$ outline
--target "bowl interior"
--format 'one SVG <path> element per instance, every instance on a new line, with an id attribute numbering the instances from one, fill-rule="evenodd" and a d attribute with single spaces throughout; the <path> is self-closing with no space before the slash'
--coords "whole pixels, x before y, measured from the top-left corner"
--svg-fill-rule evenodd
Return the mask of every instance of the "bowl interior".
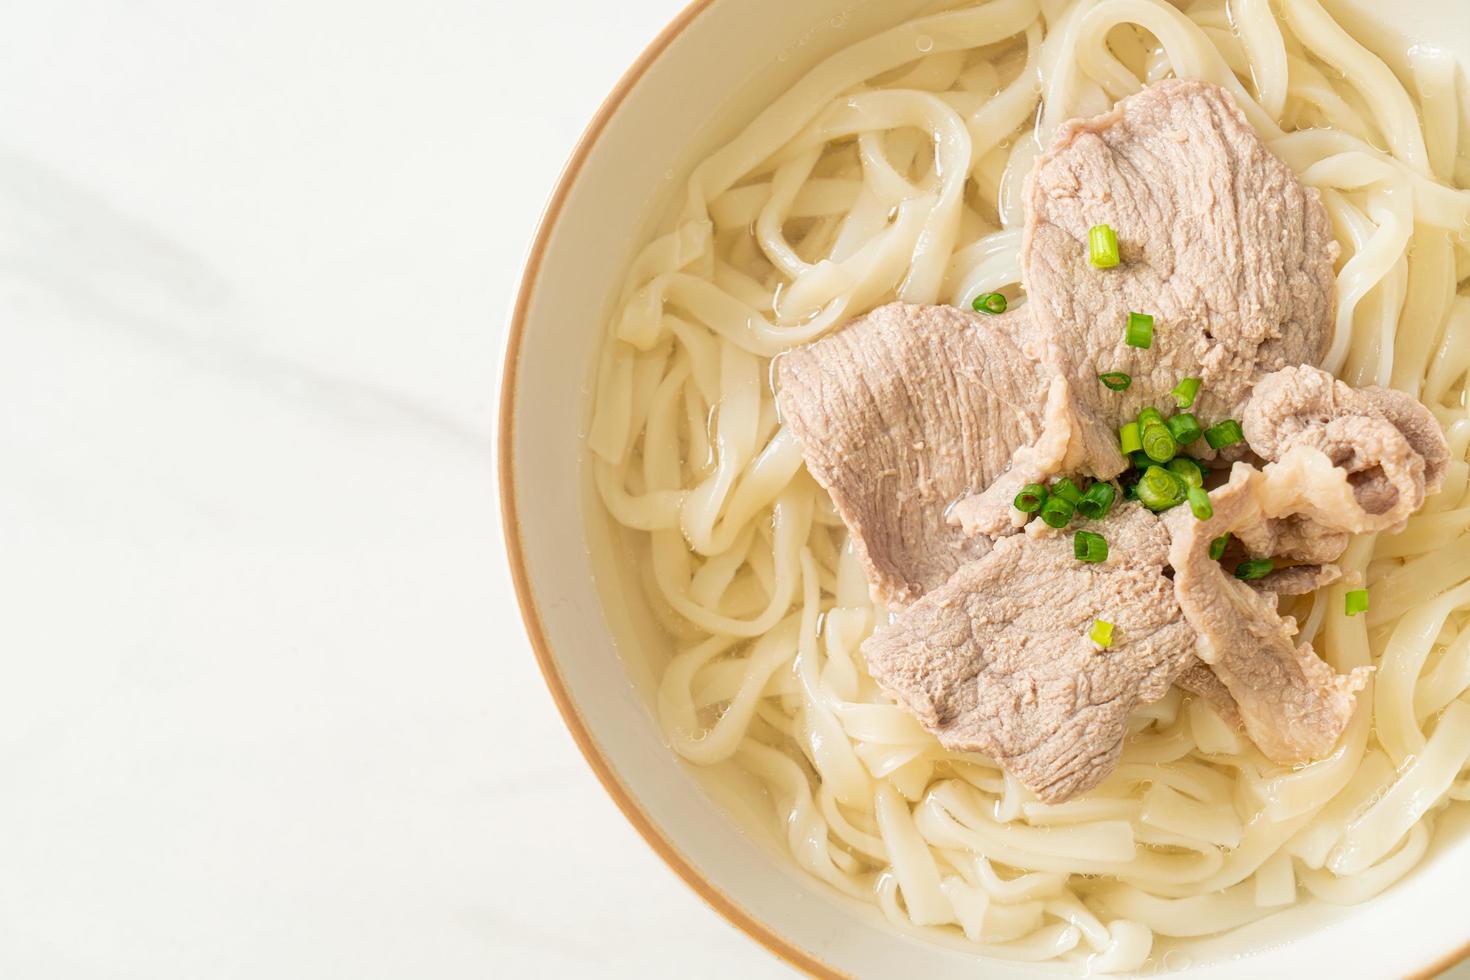
<path id="1" fill-rule="evenodd" d="M 502 391 L 501 480 L 507 542 L 532 637 L 570 726 L 614 796 L 646 837 L 703 896 L 749 931 L 808 969 L 863 975 L 918 969 L 938 978 L 974 974 L 975 954 L 915 941 L 893 930 L 875 910 L 843 898 L 797 871 L 760 807 L 759 791 L 741 792 L 739 778 L 683 764 L 661 739 L 651 711 L 657 664 L 666 656 L 667 642 L 652 622 L 634 577 L 618 573 L 625 544 L 602 512 L 586 471 L 583 449 L 595 362 L 627 262 L 679 196 L 688 170 L 822 56 L 918 11 L 922 0 L 709 0 L 690 9 L 653 48 L 595 123 L 564 177 L 533 250 L 513 320 Z M 1432 854 L 1409 878 L 1363 906 L 1345 910 L 1310 902 L 1223 937 L 1199 942 L 1165 964 L 1202 976 L 1224 975 L 1246 954 L 1254 974 L 1351 966 L 1353 975 L 1400 975 L 1428 968 L 1470 942 L 1461 881 L 1470 864 L 1470 818 L 1463 812 L 1441 821 Z M 1395 29 L 1449 47 L 1470 64 L 1470 22 L 1458 0 L 1422 1 L 1375 14 L 1393 17 Z M 1033 976 L 1045 968 L 991 962 L 990 977 Z M 1365 922 L 1394 942 L 1354 942 Z M 1366 0 L 1328 5 L 1353 17 L 1369 9 Z M 1404 50 L 1405 42 L 1386 36 L 1382 54 Z"/>

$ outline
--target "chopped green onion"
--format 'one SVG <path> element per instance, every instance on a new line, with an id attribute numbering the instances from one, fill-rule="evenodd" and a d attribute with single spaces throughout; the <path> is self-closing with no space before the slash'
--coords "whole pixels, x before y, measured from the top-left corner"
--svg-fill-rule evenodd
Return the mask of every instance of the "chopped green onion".
<path id="1" fill-rule="evenodd" d="M 1095 618 L 1088 637 L 1101 648 L 1106 649 L 1111 646 L 1114 627 L 1112 623 Z"/>
<path id="2" fill-rule="evenodd" d="M 1166 425 L 1150 424 L 1145 427 L 1142 436 L 1144 451 L 1149 458 L 1157 463 L 1164 463 L 1170 460 L 1177 454 L 1178 444 Z"/>
<path id="3" fill-rule="evenodd" d="M 1087 563 L 1102 563 L 1108 556 L 1108 546 L 1106 540 L 1101 535 L 1085 531 L 1079 531 L 1074 534 L 1074 556 L 1077 560 Z"/>
<path id="4" fill-rule="evenodd" d="M 1163 467 L 1150 465 L 1145 471 L 1137 486 L 1138 499 L 1146 507 L 1155 512 L 1166 510 L 1184 501 L 1186 488 L 1183 481 Z"/>
<path id="5" fill-rule="evenodd" d="M 1187 500 L 1191 511 L 1198 520 L 1207 520 L 1213 516 L 1213 508 L 1207 492 L 1200 487 L 1190 486 L 1187 490 Z"/>
<path id="6" fill-rule="evenodd" d="M 1148 406 L 1140 410 L 1138 417 L 1138 422 L 1141 428 L 1146 428 L 1150 425 L 1155 424 L 1164 424 L 1164 419 L 1161 412 L 1158 409 Z"/>
<path id="7" fill-rule="evenodd" d="M 1102 520 L 1107 516 L 1114 502 L 1117 492 L 1111 483 L 1100 481 L 1091 485 L 1076 505 L 1078 511 L 1084 517 L 1090 520 Z"/>
<path id="8" fill-rule="evenodd" d="M 1165 422 L 1170 432 L 1180 445 L 1187 445 L 1199 439 L 1202 435 L 1202 431 L 1195 416 L 1186 412 L 1172 416 Z"/>
<path id="9" fill-rule="evenodd" d="M 1240 562 L 1236 567 L 1234 573 L 1236 578 L 1246 581 L 1261 579 L 1270 573 L 1274 568 L 1274 561 L 1270 558 L 1263 559 L 1251 559 Z"/>
<path id="10" fill-rule="evenodd" d="M 1210 559 L 1218 561 L 1222 558 L 1232 536 L 1228 532 L 1210 541 L 1208 549 L 1208 554 Z"/>
<path id="11" fill-rule="evenodd" d="M 972 301 L 972 308 L 977 312 L 992 315 L 1000 314 L 1005 312 L 1008 304 L 1005 296 L 999 292 L 981 293 Z"/>
<path id="12" fill-rule="evenodd" d="M 1125 455 L 1142 449 L 1140 425 L 1136 422 L 1131 422 L 1122 426 L 1120 430 L 1120 448 Z"/>
<path id="13" fill-rule="evenodd" d="M 1130 346 L 1138 348 L 1149 348 L 1152 344 L 1154 318 L 1148 314 L 1129 312 L 1125 334 L 1125 342 Z"/>
<path id="14" fill-rule="evenodd" d="M 1129 454 L 1130 460 L 1134 468 L 1140 472 L 1147 469 L 1149 466 L 1154 465 L 1154 461 L 1148 456 L 1146 452 L 1141 449 Z"/>
<path id="15" fill-rule="evenodd" d="M 1349 617 L 1369 611 L 1369 593 L 1367 589 L 1359 589 L 1347 592 L 1345 596 L 1345 612 Z"/>
<path id="16" fill-rule="evenodd" d="M 1227 419 L 1207 428 L 1204 432 L 1205 439 L 1212 449 L 1221 449 L 1238 443 L 1244 440 L 1243 431 L 1239 422 L 1232 419 Z"/>
<path id="17" fill-rule="evenodd" d="M 1051 495 L 1044 503 L 1040 512 L 1041 519 L 1048 525 L 1054 528 L 1060 528 L 1066 526 L 1072 518 L 1075 510 L 1073 503 L 1059 496 Z"/>
<path id="18" fill-rule="evenodd" d="M 1113 229 L 1106 223 L 1090 227 L 1089 234 L 1089 256 L 1091 264 L 1097 268 L 1109 268 L 1119 265 L 1120 255 L 1116 235 Z"/>
<path id="19" fill-rule="evenodd" d="M 1181 380 L 1179 384 L 1173 389 L 1172 393 L 1179 408 L 1184 409 L 1192 407 L 1201 385 L 1201 378 L 1188 377 Z"/>
<path id="20" fill-rule="evenodd" d="M 1113 391 L 1122 391 L 1129 388 L 1132 380 L 1129 374 L 1121 372 L 1107 372 L 1097 376 L 1104 386 Z"/>
<path id="21" fill-rule="evenodd" d="M 1046 488 L 1040 484 L 1033 483 L 1024 486 L 1014 499 L 1013 505 L 1016 509 L 1026 513 L 1033 513 L 1040 510 L 1046 501 L 1048 494 Z"/>
<path id="22" fill-rule="evenodd" d="M 1189 487 L 1203 487 L 1204 477 L 1203 469 L 1193 458 L 1179 456 L 1169 461 L 1166 468 L 1178 477 Z"/>
<path id="23" fill-rule="evenodd" d="M 1082 492 L 1069 478 L 1063 477 L 1053 482 L 1050 488 L 1050 494 L 1066 500 L 1075 506 L 1082 497 Z"/>

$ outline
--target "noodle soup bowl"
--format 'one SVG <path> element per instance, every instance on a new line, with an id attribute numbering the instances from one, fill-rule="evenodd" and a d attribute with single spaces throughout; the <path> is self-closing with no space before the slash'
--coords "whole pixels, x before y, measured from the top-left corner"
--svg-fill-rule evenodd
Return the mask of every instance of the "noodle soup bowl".
<path id="1" fill-rule="evenodd" d="M 888 924 L 876 907 L 844 897 L 799 870 L 773 822 L 760 786 L 731 766 L 697 767 L 682 762 L 661 735 L 654 711 L 658 670 L 672 646 L 648 609 L 637 575 L 624 558 L 629 546 L 602 511 L 585 448 L 598 355 L 630 261 L 668 215 L 690 170 L 822 57 L 919 11 L 915 0 L 702 0 L 681 14 L 632 67 L 592 122 L 563 174 L 535 239 L 512 315 L 503 372 L 499 437 L 500 485 L 508 555 L 528 631 L 550 690 L 591 767 L 636 829 L 697 894 L 749 935 L 800 969 L 815 975 L 969 977 L 977 973 L 977 955 L 960 944 L 917 939 Z M 1144 972 L 1186 971 L 1198 976 L 1428 976 L 1470 953 L 1464 882 L 1470 874 L 1470 840 L 1463 812 L 1441 818 L 1429 854 L 1404 880 L 1364 904 L 1340 908 L 1311 900 L 1222 936 L 1177 942 L 1156 953 Z M 1376 10 L 1395 30 L 1452 48 L 1463 64 L 1470 55 L 1470 25 L 1461 0 L 1423 0 Z M 984 976 L 1030 977 L 1061 968 L 985 959 Z"/>

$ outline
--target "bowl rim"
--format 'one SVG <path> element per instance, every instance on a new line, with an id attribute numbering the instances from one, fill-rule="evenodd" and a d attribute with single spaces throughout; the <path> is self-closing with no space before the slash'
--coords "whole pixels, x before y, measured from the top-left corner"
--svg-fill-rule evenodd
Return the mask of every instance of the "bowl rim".
<path id="1" fill-rule="evenodd" d="M 512 306 L 502 358 L 497 429 L 497 477 L 504 546 L 519 610 L 543 679 L 574 742 L 607 794 L 640 836 L 677 876 L 717 913 L 783 961 L 811 976 L 829 980 L 851 980 L 848 976 L 775 931 L 715 885 L 674 845 L 623 784 L 580 713 L 557 666 L 531 583 L 523 546 L 514 475 L 514 440 L 520 349 L 526 330 L 528 309 L 538 284 L 542 261 L 568 197 L 596 142 L 631 91 L 674 40 L 716 0 L 692 0 L 669 21 L 622 74 L 584 128 L 561 171 L 540 216 Z"/>
<path id="2" fill-rule="evenodd" d="M 849 976 L 800 947 L 747 910 L 707 878 L 664 833 L 623 784 L 580 713 L 558 668 L 532 587 L 521 536 L 514 467 L 514 437 L 520 354 L 530 303 L 538 285 L 542 262 L 571 190 L 597 142 L 628 95 L 657 60 L 692 23 L 719 0 L 690 0 L 651 40 L 618 79 L 581 132 L 543 208 L 521 274 L 507 326 L 502 355 L 497 427 L 496 469 L 504 547 L 519 610 L 537 663 L 552 699 L 579 751 L 608 795 L 642 839 L 693 892 L 731 924 L 791 966 L 822 980 L 850 980 Z M 1469 938 L 1464 945 L 1406 975 L 1407 980 L 1430 980 L 1470 957 Z"/>

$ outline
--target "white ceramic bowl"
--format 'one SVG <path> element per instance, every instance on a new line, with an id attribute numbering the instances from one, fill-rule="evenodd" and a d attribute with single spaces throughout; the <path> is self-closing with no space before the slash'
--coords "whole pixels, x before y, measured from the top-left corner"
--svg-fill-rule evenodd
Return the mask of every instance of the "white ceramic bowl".
<path id="1" fill-rule="evenodd" d="M 595 360 L 622 273 L 636 245 L 647 238 L 691 167 L 822 56 L 915 12 L 922 0 L 697 0 L 660 35 L 620 82 L 585 132 L 551 200 L 531 252 L 510 325 L 501 390 L 500 483 L 508 555 L 530 637 L 553 695 L 584 754 L 614 799 L 646 840 L 705 900 L 754 938 L 813 975 L 964 977 L 976 975 L 976 957 L 902 937 L 873 910 L 844 900 L 796 870 L 777 841 L 752 828 L 766 823 L 731 818 L 746 804 L 711 785 L 708 772 L 681 763 L 661 739 L 651 712 L 653 680 L 647 649 L 663 642 L 648 620 L 639 595 L 605 572 L 616 541 L 583 471 L 583 441 Z M 1470 953 L 1465 879 L 1470 878 L 1470 819 L 1443 819 L 1433 852 L 1412 875 L 1370 903 L 1347 910 L 1311 904 L 1190 948 L 1188 972 L 1194 976 L 1429 976 Z M 1453 48 L 1470 65 L 1470 20 L 1463 0 L 1416 0 L 1376 8 L 1399 32 Z M 996 977 L 1036 976 L 1041 969 L 988 961 L 984 973 Z"/>

